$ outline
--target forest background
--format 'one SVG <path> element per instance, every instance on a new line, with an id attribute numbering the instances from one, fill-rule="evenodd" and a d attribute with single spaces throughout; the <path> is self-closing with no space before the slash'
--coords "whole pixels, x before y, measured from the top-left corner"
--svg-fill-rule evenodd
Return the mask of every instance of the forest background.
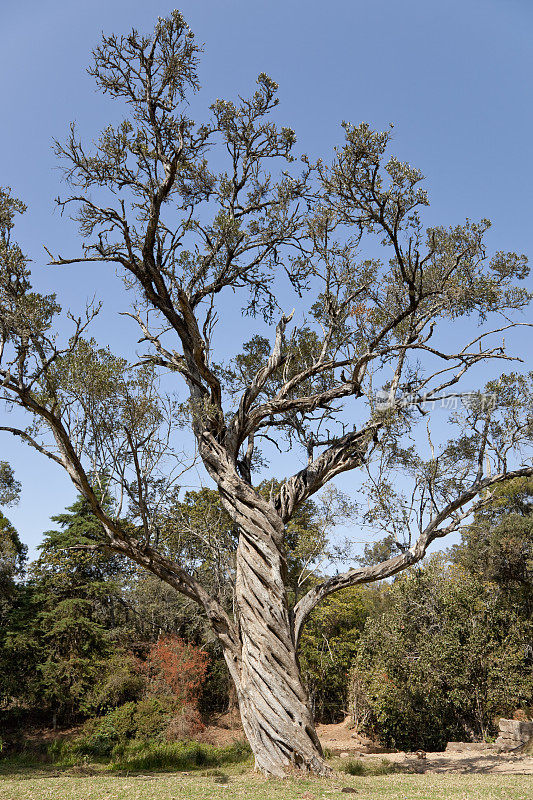
<path id="1" fill-rule="evenodd" d="M 76 733 L 69 745 L 79 755 L 119 759 L 136 750 L 168 742 L 202 739 L 208 724 L 235 710 L 235 697 L 219 646 L 200 610 L 156 578 L 115 555 L 95 554 L 82 548 L 102 541 L 103 533 L 84 500 L 80 500 L 54 518 L 55 528 L 45 533 L 38 559 L 27 565 L 25 548 L 4 514 L 0 518 L 0 708 L 4 756 L 31 749 L 35 730 L 57 729 Z M 531 715 L 533 692 L 533 480 L 521 479 L 501 486 L 493 503 L 464 532 L 460 544 L 401 575 L 393 582 L 347 589 L 332 596 L 313 613 L 304 632 L 299 651 L 305 681 L 317 722 L 337 722 L 350 714 L 352 727 L 390 748 L 443 750 L 448 740 L 492 740 L 499 716 Z M 198 573 L 214 590 L 219 574 L 207 547 L 203 557 L 191 532 L 205 525 L 227 542 L 227 557 L 235 547 L 235 529 L 213 490 L 202 490 L 177 501 L 167 522 L 168 544 L 183 559 L 187 552 Z M 316 505 L 308 501 L 292 524 L 293 555 L 290 565 L 295 594 L 309 536 L 314 540 L 318 523 Z M 390 538 L 366 547 L 361 564 L 379 561 L 392 544 Z"/>

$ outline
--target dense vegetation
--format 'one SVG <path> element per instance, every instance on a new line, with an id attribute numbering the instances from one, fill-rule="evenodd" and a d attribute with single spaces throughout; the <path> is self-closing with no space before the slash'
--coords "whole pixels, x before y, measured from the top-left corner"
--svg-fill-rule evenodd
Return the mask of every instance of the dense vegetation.
<path id="1" fill-rule="evenodd" d="M 96 547 L 102 540 L 101 531 L 86 502 L 81 499 L 53 519 L 56 527 L 45 533 L 38 558 L 28 565 L 25 546 L 5 516 L 0 516 L 0 708 L 5 754 L 23 746 L 24 732 L 32 725 L 58 726 L 83 725 L 73 744 L 56 746 L 56 755 L 126 758 L 142 758 L 147 748 L 200 737 L 205 723 L 235 703 L 220 649 L 198 609 L 150 574 L 135 569 L 117 555 Z M 490 738 L 496 717 L 531 708 L 533 695 L 533 482 L 523 478 L 503 486 L 463 533 L 461 542 L 446 553 L 438 553 L 389 584 L 350 588 L 331 596 L 313 614 L 301 639 L 300 659 L 316 719 L 336 722 L 350 712 L 357 727 L 393 747 L 439 749 L 450 739 Z M 218 504 L 217 494 L 206 489 L 188 493 L 175 508 L 164 535 L 166 546 L 187 553 L 187 528 L 201 520 L 218 524 L 218 536 L 232 549 L 231 523 Z M 307 506 L 293 526 L 294 551 L 303 557 L 319 535 L 314 506 Z M 203 563 L 195 550 L 196 569 L 208 575 L 229 608 L 232 596 L 224 588 L 223 551 L 218 570 L 206 559 Z M 377 547 L 367 547 L 362 560 L 371 561 Z M 291 567 L 296 577 L 302 569 L 295 560 Z"/>

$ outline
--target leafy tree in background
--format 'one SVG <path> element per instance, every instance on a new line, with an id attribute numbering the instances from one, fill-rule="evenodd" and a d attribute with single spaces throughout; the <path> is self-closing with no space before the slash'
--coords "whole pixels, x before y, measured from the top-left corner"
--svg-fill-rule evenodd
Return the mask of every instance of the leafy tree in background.
<path id="1" fill-rule="evenodd" d="M 18 501 L 20 490 L 20 483 L 16 480 L 11 466 L 5 461 L 0 461 L 0 505 L 9 505 Z"/>
<path id="2" fill-rule="evenodd" d="M 27 548 L 21 541 L 17 532 L 4 514 L 0 511 L 0 709 L 9 703 L 11 699 L 19 693 L 21 681 L 24 671 L 24 666 L 29 667 L 24 658 L 25 654 L 15 644 L 17 632 L 25 620 L 26 593 L 19 580 L 24 576 Z M 12 468 L 6 461 L 0 461 L 0 505 L 11 505 L 18 502 L 21 485 L 15 478 Z"/>
<path id="3" fill-rule="evenodd" d="M 129 628 L 133 646 L 137 642 L 141 644 L 156 641 L 159 636 L 164 635 L 177 634 L 191 641 L 207 641 L 210 629 L 198 606 L 176 592 L 159 578 L 142 570 L 135 570 L 124 580 L 123 596 L 130 614 Z"/>
<path id="4" fill-rule="evenodd" d="M 302 673 L 309 695 L 315 720 L 322 722 L 338 722 L 349 713 L 349 682 L 348 677 L 358 650 L 359 642 L 367 621 L 377 615 L 382 604 L 382 592 L 378 588 L 350 587 L 332 595 L 313 611 L 300 640 L 299 656 Z"/>
<path id="5" fill-rule="evenodd" d="M 533 481 L 527 477 L 504 483 L 494 491 L 492 500 L 488 506 L 476 514 L 475 521 L 463 533 L 461 544 L 453 547 L 453 560 L 481 580 L 494 583 L 503 591 L 508 593 L 509 602 L 519 604 L 533 617 Z"/>
<path id="6" fill-rule="evenodd" d="M 369 617 L 351 681 L 354 702 L 375 733 L 388 744 L 412 749 L 417 747 L 440 748 L 449 739 L 473 736 L 481 738 L 494 731 L 494 718 L 499 715 L 509 715 L 519 707 L 531 712 L 533 701 L 533 625 L 533 484 L 530 478 L 519 478 L 501 484 L 495 488 L 487 505 L 476 513 L 473 523 L 464 528 L 460 544 L 454 546 L 449 553 L 451 564 L 441 557 L 414 574 L 406 589 L 404 577 L 385 595 L 386 608 L 382 616 Z M 374 564 L 376 555 L 395 547 L 394 536 L 390 533 L 385 539 L 365 548 L 364 561 Z M 387 643 L 386 652 L 375 649 L 378 638 Z"/>
<path id="7" fill-rule="evenodd" d="M 93 550 L 98 544 L 104 541 L 102 528 L 85 499 L 79 498 L 71 507 L 51 519 L 60 527 L 45 533 L 39 556 L 32 564 L 29 574 L 29 586 L 35 612 L 33 624 L 26 634 L 34 640 L 38 658 L 36 691 L 42 700 L 63 723 L 73 720 L 82 712 L 92 689 L 98 680 L 115 644 L 120 643 L 120 628 L 126 621 L 120 594 L 122 575 L 126 570 L 123 560 L 115 554 Z"/>
<path id="8" fill-rule="evenodd" d="M 7 600 L 15 591 L 15 579 L 23 574 L 27 553 L 27 548 L 21 541 L 16 530 L 2 512 L 0 512 L 0 599 Z"/>
<path id="9" fill-rule="evenodd" d="M 148 348 L 138 364 L 130 364 L 84 338 L 96 307 L 75 319 L 72 335 L 63 345 L 57 335 L 58 300 L 32 292 L 26 258 L 11 236 L 15 216 L 24 207 L 5 190 L 0 196 L 1 398 L 28 415 L 28 427 L 1 426 L 65 469 L 99 521 L 111 550 L 145 567 L 203 609 L 219 641 L 238 696 L 242 720 L 259 769 L 280 776 L 289 767 L 327 774 L 298 663 L 297 646 L 304 624 L 317 604 L 340 589 L 389 577 L 421 560 L 432 542 L 459 528 L 467 517 L 487 504 L 492 489 L 507 478 L 531 476 L 531 379 L 514 373 L 465 394 L 473 368 L 509 362 L 501 337 L 531 298 L 519 283 L 527 274 L 526 257 L 501 251 L 488 258 L 485 242 L 489 222 L 424 227 L 421 215 L 428 202 L 419 171 L 389 154 L 390 132 L 376 133 L 366 124 L 344 126 L 345 139 L 330 162 L 294 164 L 295 132 L 272 121 L 278 85 L 263 73 L 251 98 L 213 103 L 208 120 L 198 126 L 189 119 L 187 97 L 198 89 L 197 65 L 200 49 L 179 11 L 157 21 L 153 35 L 104 36 L 89 71 L 104 94 L 125 102 L 127 113 L 122 123 L 107 126 L 92 149 L 83 145 L 73 125 L 66 142 L 56 144 L 72 193 L 59 204 L 80 222 L 82 253 L 52 258 L 53 264 L 104 262 L 121 271 L 136 295 L 130 311 Z M 365 475 L 369 519 L 403 545 L 394 557 L 319 580 L 292 607 L 288 571 L 289 525 L 299 509 L 344 471 Z M 193 571 L 160 548 L 160 523 L 179 473 L 191 463 L 175 433 L 185 424 L 193 435 L 196 452 L 234 525 L 237 540 L 232 614 Z M 450 422 L 456 429 L 444 446 L 415 451 L 410 434 L 438 402 L 458 397 L 466 402 Z M 252 480 L 273 446 L 301 458 L 296 472 L 267 497 Z M 233 357 L 221 367 L 218 316 L 225 314 L 231 303 Z M 181 407 L 161 390 L 158 372 L 180 382 L 187 396 Z M 482 324 L 454 348 L 449 327 L 473 316 Z M 272 336 L 250 332 L 246 318 L 271 326 Z M 105 481 L 117 502 L 109 508 L 97 490 Z M 404 496 L 399 490 L 398 471 L 412 484 Z M 135 527 L 123 525 L 124 503 Z"/>
<path id="10" fill-rule="evenodd" d="M 486 581 L 437 555 L 424 566 L 412 570 L 398 578 L 387 593 L 384 613 L 369 618 L 358 646 L 351 678 L 352 699 L 368 730 L 388 746 L 409 750 L 417 749 L 440 750 L 451 740 L 483 739 L 495 732 L 495 717 L 511 715 L 517 708 L 530 709 L 533 697 L 533 682 L 531 645 L 533 641 L 533 624 L 526 604 L 501 591 L 496 583 Z"/>
<path id="11" fill-rule="evenodd" d="M 396 541 L 394 534 L 391 533 L 379 540 L 371 543 L 365 544 L 362 556 L 358 559 L 361 566 L 371 566 L 379 564 L 391 558 L 401 550 Z"/>
<path id="12" fill-rule="evenodd" d="M 27 621 L 27 598 L 25 589 L 19 582 L 24 573 L 27 554 L 27 549 L 21 542 L 17 532 L 7 518 L 0 511 L 0 709 L 8 705 L 12 698 L 19 695 L 21 684 L 27 668 L 31 666 L 27 661 L 27 652 L 17 644 L 18 632 Z"/>
<path id="13" fill-rule="evenodd" d="M 17 532 L 4 514 L 0 510 L 0 624 L 0 630 L 5 629 L 6 610 L 12 597 L 16 592 L 15 579 L 24 573 L 24 564 L 27 554 L 27 549 L 21 542 Z M 18 502 L 20 491 L 20 484 L 15 478 L 11 467 L 6 461 L 0 461 L 0 505 L 9 505 Z"/>

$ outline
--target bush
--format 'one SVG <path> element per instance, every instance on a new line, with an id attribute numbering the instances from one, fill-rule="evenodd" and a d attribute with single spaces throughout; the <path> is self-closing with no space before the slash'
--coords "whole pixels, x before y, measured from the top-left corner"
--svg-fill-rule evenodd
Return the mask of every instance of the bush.
<path id="1" fill-rule="evenodd" d="M 142 752 L 144 747 L 156 748 L 153 752 L 161 752 L 166 759 L 169 752 L 176 752 L 181 759 L 181 750 L 165 750 L 166 744 L 191 739 L 203 729 L 196 707 L 182 706 L 176 699 L 165 697 L 150 697 L 136 702 L 128 702 L 98 718 L 88 721 L 83 727 L 81 735 L 74 739 L 58 741 L 51 746 L 49 753 L 53 760 L 62 762 L 75 760 L 81 756 L 95 758 L 122 757 L 127 754 Z M 163 750 L 157 750 L 160 744 Z M 236 752 L 234 747 L 230 752 Z"/>
<path id="2" fill-rule="evenodd" d="M 146 698 L 134 704 L 132 722 L 132 727 L 130 736 L 137 739 L 148 740 L 162 738 L 173 716 L 181 711 L 180 705 L 174 698 L 158 698 L 153 697 Z"/>
<path id="3" fill-rule="evenodd" d="M 524 707 L 533 692 L 533 679 L 526 646 L 533 633 L 531 621 L 523 604 L 509 602 L 507 596 L 494 584 L 481 581 L 437 554 L 423 566 L 404 573 L 388 588 L 386 605 L 382 614 L 368 619 L 361 637 L 351 676 L 351 704 L 357 715 L 356 723 L 387 746 L 405 750 L 442 750 L 448 741 L 477 739 L 483 741 L 494 732 L 494 719 Z"/>
<path id="4" fill-rule="evenodd" d="M 185 705 L 171 718 L 165 730 L 164 735 L 165 739 L 169 741 L 181 741 L 199 738 L 205 729 L 205 727 L 201 721 L 199 712 L 195 705 Z"/>
<path id="5" fill-rule="evenodd" d="M 103 679 L 96 687 L 89 697 L 84 710 L 88 713 L 101 713 L 109 710 L 140 699 L 146 690 L 146 680 L 139 670 L 139 661 L 130 653 L 122 651 L 113 655 L 106 664 L 106 671 Z"/>
<path id="6" fill-rule="evenodd" d="M 144 741 L 162 741 L 171 720 L 180 710 L 178 703 L 170 698 L 147 698 L 138 702 L 128 702 L 117 708 L 107 712 L 104 716 L 91 720 L 84 725 L 81 735 L 68 743 L 57 745 L 58 751 L 55 755 L 61 758 L 72 755 L 84 755 L 97 758 L 110 756 L 118 745 L 123 745 L 131 740 Z"/>
<path id="7" fill-rule="evenodd" d="M 200 688 L 206 674 L 208 658 L 207 654 L 199 648 L 175 636 L 162 637 L 151 647 L 146 660 L 140 666 L 141 671 L 145 674 L 148 681 L 149 693 L 153 695 L 172 696 L 182 704 L 197 705 Z"/>

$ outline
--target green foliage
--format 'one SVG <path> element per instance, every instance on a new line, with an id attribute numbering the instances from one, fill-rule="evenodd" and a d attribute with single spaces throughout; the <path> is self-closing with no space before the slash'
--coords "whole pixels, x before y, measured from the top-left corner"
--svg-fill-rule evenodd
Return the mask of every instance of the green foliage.
<path id="1" fill-rule="evenodd" d="M 98 757 L 110 756 L 116 746 L 125 746 L 128 741 L 164 741 L 166 730 L 173 716 L 180 712 L 180 704 L 172 698 L 159 698 L 151 697 L 135 702 L 129 702 L 107 712 L 104 716 L 91 720 L 85 724 L 82 735 L 70 744 L 71 752 Z"/>
<path id="2" fill-rule="evenodd" d="M 13 197 L 9 188 L 0 187 L 0 315 L 3 325 L 3 339 L 8 330 L 10 343 L 18 354 L 27 353 L 30 335 L 46 336 L 54 317 L 60 310 L 54 295 L 41 295 L 31 291 L 30 274 L 28 260 L 17 243 L 12 241 L 11 235 L 16 215 L 25 213 L 26 207 L 21 201 Z M 8 478 L 9 488 L 16 488 L 12 481 L 9 471 L 4 469 L 4 475 Z"/>
<path id="3" fill-rule="evenodd" d="M 5 461 L 0 461 L 0 505 L 8 505 L 17 502 L 20 493 L 21 483 L 15 479 L 13 471 L 10 465 Z"/>
<path id="4" fill-rule="evenodd" d="M 180 632 L 192 645 L 206 642 L 206 652 L 200 655 L 204 661 L 212 658 L 204 706 L 224 711 L 228 701 L 228 675 L 219 648 L 200 612 L 161 580 L 152 575 L 132 569 L 120 558 L 105 549 L 91 549 L 104 543 L 101 528 L 85 501 L 78 500 L 69 510 L 53 518 L 59 528 L 46 533 L 37 559 L 30 567 L 27 585 L 15 584 L 12 575 L 22 569 L 25 551 L 5 517 L 0 519 L 3 548 L 0 552 L 0 564 L 6 564 L 0 587 L 6 590 L 0 599 L 0 613 L 10 611 L 9 619 L 3 619 L 0 652 L 0 664 L 7 663 L 0 684 L 5 700 L 17 698 L 56 717 L 60 725 L 112 710 L 130 701 L 139 701 L 150 689 L 147 675 L 140 670 L 140 664 L 147 658 L 152 643 L 171 633 Z M 198 520 L 208 508 L 197 503 Z M 190 517 L 194 502 L 188 498 L 186 505 Z M 169 523 L 169 547 L 174 547 Z M 182 532 L 184 539 L 188 529 L 183 525 Z M 12 660 L 17 667 L 8 668 Z"/>
<path id="5" fill-rule="evenodd" d="M 139 700 L 146 690 L 146 678 L 140 674 L 138 661 L 130 652 L 119 649 L 112 653 L 103 666 L 104 673 L 84 702 L 83 706 L 87 713 L 101 713 L 118 707 L 128 702 Z"/>
<path id="6" fill-rule="evenodd" d="M 363 566 L 372 566 L 383 562 L 391 558 L 398 553 L 398 547 L 396 543 L 394 535 L 390 534 L 380 540 L 372 543 L 367 543 L 364 547 L 363 556 L 359 558 L 359 563 Z"/>
<path id="7" fill-rule="evenodd" d="M 319 606 L 314 610 L 307 623 L 301 638 L 299 649 L 299 657 L 303 678 L 308 690 L 315 718 L 322 722 L 336 722 L 346 716 L 349 703 L 347 695 L 347 676 L 357 652 L 359 640 L 368 618 L 380 605 L 380 592 L 374 588 L 352 587 L 331 595 Z"/>
<path id="8" fill-rule="evenodd" d="M 214 643 L 205 647 L 209 659 L 205 679 L 198 700 L 198 709 L 202 716 L 208 718 L 213 715 L 226 712 L 231 704 L 236 702 L 235 695 L 235 690 L 219 644 Z"/>
<path id="9" fill-rule="evenodd" d="M 519 598 L 533 614 L 533 479 L 521 478 L 503 484 L 493 490 L 493 498 L 489 507 L 477 513 L 474 523 L 465 530 L 461 544 L 454 547 L 452 551 L 454 560 L 472 574 L 478 576 L 480 580 L 493 582 L 512 597 Z"/>
<path id="10" fill-rule="evenodd" d="M 124 564 L 118 558 L 107 553 L 88 549 L 103 542 L 101 527 L 86 502 L 79 499 L 65 512 L 53 518 L 60 527 L 45 534 L 38 559 L 31 566 L 29 584 L 31 603 L 35 611 L 33 623 L 27 633 L 34 643 L 34 650 L 37 661 L 34 690 L 39 696 L 41 705 L 45 705 L 65 720 L 71 720 L 91 707 L 91 693 L 105 671 L 107 661 L 112 655 L 112 628 L 114 637 L 124 622 L 124 613 L 119 594 L 120 576 Z"/>
<path id="11" fill-rule="evenodd" d="M 217 490 L 204 488 L 197 491 L 187 491 L 181 500 L 176 498 L 162 526 L 165 551 L 173 558 L 187 564 L 202 580 L 210 591 L 227 605 L 231 603 L 231 584 L 234 571 L 234 562 L 238 539 L 237 527 L 223 508 Z"/>
<path id="12" fill-rule="evenodd" d="M 399 577 L 387 592 L 384 611 L 368 619 L 351 676 L 352 703 L 360 725 L 366 726 L 387 744 L 404 748 L 440 749 L 449 739 L 484 738 L 494 732 L 494 718 L 530 706 L 533 693 L 531 642 L 533 638 L 532 609 L 533 481 L 523 478 L 504 483 L 493 489 L 487 503 L 475 516 L 474 522 L 463 531 L 461 543 L 450 550 L 451 563 L 436 555 L 424 566 Z M 393 542 L 390 536 L 382 545 L 387 547 Z M 513 395 L 514 387 L 508 384 L 509 396 Z"/>
<path id="13" fill-rule="evenodd" d="M 532 621 L 522 608 L 508 602 L 495 584 L 485 584 L 459 567 L 448 563 L 440 556 L 435 556 L 422 568 L 414 569 L 398 578 L 389 590 L 385 612 L 368 621 L 361 640 L 352 675 L 352 689 L 359 712 L 367 727 L 387 745 L 409 750 L 421 747 L 428 750 L 441 750 L 447 741 L 475 737 L 483 738 L 493 731 L 494 718 L 527 705 L 533 695 L 533 679 L 527 655 L 527 645 L 533 634 Z"/>
<path id="14" fill-rule="evenodd" d="M 18 695 L 27 670 L 32 667 L 31 658 L 28 660 L 28 647 L 19 640 L 19 632 L 28 622 L 28 595 L 20 580 L 24 573 L 27 549 L 21 542 L 17 532 L 7 518 L 0 511 L 0 708 L 8 705 L 12 698 Z"/>
<path id="15" fill-rule="evenodd" d="M 16 592 L 15 579 L 23 574 L 27 551 L 26 546 L 22 544 L 16 530 L 5 516 L 0 511 L 0 612 L 1 614 L 2 603 L 7 600 Z"/>
<path id="16" fill-rule="evenodd" d="M 238 740 L 225 747 L 217 747 L 190 741 L 168 741 L 166 732 L 173 718 L 182 713 L 178 703 L 170 698 L 151 698 L 137 703 L 127 703 L 99 718 L 87 722 L 80 735 L 72 739 L 59 739 L 49 748 L 48 754 L 55 763 L 70 764 L 86 759 L 111 761 L 113 769 L 130 771 L 176 769 L 187 769 L 244 762 L 250 755 L 250 748 L 246 742 Z"/>

